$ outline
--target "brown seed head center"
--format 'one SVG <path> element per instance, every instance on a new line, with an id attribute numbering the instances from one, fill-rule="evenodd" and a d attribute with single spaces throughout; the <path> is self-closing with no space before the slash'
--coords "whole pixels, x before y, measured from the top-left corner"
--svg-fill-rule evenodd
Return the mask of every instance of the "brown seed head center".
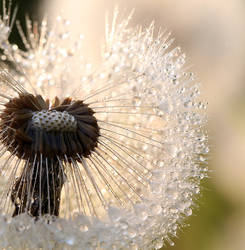
<path id="1" fill-rule="evenodd" d="M 70 98 L 66 98 L 62 102 L 56 97 L 52 105 L 49 104 L 49 100 L 45 100 L 39 95 L 35 96 L 31 94 L 22 94 L 18 97 L 12 99 L 5 104 L 5 108 L 0 115 L 0 128 L 2 132 L 0 136 L 0 140 L 6 147 L 8 151 L 23 159 L 33 160 L 36 156 L 40 156 L 59 159 L 78 160 L 84 157 L 88 157 L 97 145 L 99 134 L 99 128 L 93 110 L 86 104 L 79 100 L 75 101 Z"/>
<path id="2" fill-rule="evenodd" d="M 59 112 L 61 111 L 51 110 L 41 110 L 43 111 L 34 112 L 32 118 L 32 123 L 35 128 L 44 129 L 42 130 L 49 131 L 72 132 L 75 132 L 77 128 L 77 122 L 74 116 L 69 114 L 67 111 Z"/>

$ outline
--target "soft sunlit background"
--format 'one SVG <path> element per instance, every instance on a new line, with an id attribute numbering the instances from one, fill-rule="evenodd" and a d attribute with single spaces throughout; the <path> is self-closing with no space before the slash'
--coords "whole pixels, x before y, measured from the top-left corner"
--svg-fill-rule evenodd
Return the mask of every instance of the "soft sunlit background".
<path id="1" fill-rule="evenodd" d="M 40 0 L 19 0 L 18 19 L 23 20 L 26 12 L 37 21 L 46 12 L 50 18 L 63 9 L 65 14 L 71 21 L 71 26 L 74 33 L 83 33 L 85 37 L 84 55 L 95 64 L 99 63 L 100 45 L 103 39 L 106 10 L 110 15 L 117 4 L 121 12 L 121 17 L 126 17 L 134 7 L 135 11 L 131 25 L 141 24 L 145 26 L 155 19 L 156 29 L 160 27 L 169 29 L 176 39 L 174 46 L 180 45 L 188 57 L 188 65 L 192 66 L 192 71 L 196 73 L 203 85 L 202 92 L 204 97 L 208 102 L 210 142 L 211 151 L 209 157 L 210 178 L 203 182 L 202 195 L 198 201 L 194 214 L 190 219 L 186 221 L 186 225 L 180 230 L 174 248 L 166 245 L 164 249 L 181 250 L 245 250 L 245 244 L 245 69 L 245 0 L 239 0 L 116 0 L 89 0 L 85 1 L 73 0 L 50 0 L 45 2 Z M 13 33 L 11 38 L 21 46 L 18 36 Z"/>

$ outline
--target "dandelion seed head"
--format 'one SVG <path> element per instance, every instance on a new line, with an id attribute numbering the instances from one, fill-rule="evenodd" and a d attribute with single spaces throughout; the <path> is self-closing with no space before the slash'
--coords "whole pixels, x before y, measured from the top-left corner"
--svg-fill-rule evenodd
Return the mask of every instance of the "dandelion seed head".
<path id="1" fill-rule="evenodd" d="M 60 159 L 69 158 L 77 159 L 77 154 L 84 156 L 88 156 L 97 144 L 97 139 L 99 135 L 99 130 L 96 119 L 93 115 L 93 111 L 81 101 L 73 101 L 68 97 L 61 102 L 56 96 L 54 103 L 49 108 L 49 100 L 44 101 L 40 95 L 36 96 L 29 94 L 21 94 L 18 98 L 14 98 L 5 104 L 1 116 L 2 123 L 1 127 L 2 133 L 0 139 L 9 151 L 21 159 L 27 159 L 32 161 L 38 154 L 51 159 L 59 157 Z"/>
<path id="2" fill-rule="evenodd" d="M 3 48 L 6 57 L 15 67 L 10 67 L 2 61 L 1 67 L 0 102 L 2 108 L 0 116 L 1 166 L 0 192 L 1 196 L 0 233 L 0 246 L 16 248 L 21 247 L 50 249 L 60 247 L 71 249 L 110 249 L 127 248 L 132 249 L 161 248 L 164 243 L 173 244 L 172 239 L 185 218 L 191 215 L 195 197 L 200 191 L 200 180 L 206 177 L 207 169 L 204 167 L 208 151 L 207 138 L 204 127 L 206 123 L 205 104 L 201 102 L 199 87 L 194 74 L 188 73 L 185 67 L 185 56 L 179 47 L 173 48 L 173 40 L 167 32 L 160 32 L 155 35 L 153 22 L 146 30 L 140 27 L 129 28 L 129 18 L 121 21 L 115 13 L 111 28 L 107 23 L 106 40 L 102 51 L 101 66 L 95 69 L 85 60 L 80 52 L 83 42 L 82 36 L 74 40 L 69 32 L 69 22 L 58 17 L 53 28 L 49 29 L 45 19 L 38 28 L 27 19 L 27 36 L 19 26 L 19 31 L 26 48 L 25 52 L 13 45 Z"/>

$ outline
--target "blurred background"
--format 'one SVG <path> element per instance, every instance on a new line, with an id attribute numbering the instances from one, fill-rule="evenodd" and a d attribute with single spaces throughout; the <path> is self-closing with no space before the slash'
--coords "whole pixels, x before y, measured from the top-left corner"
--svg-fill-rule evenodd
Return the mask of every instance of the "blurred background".
<path id="1" fill-rule="evenodd" d="M 245 250 L 245 244 L 245 69 L 245 0 L 239 0 L 111 0 L 91 0 L 87 1 L 69 0 L 13 0 L 12 5 L 18 4 L 18 14 L 16 18 L 24 22 L 26 12 L 35 20 L 41 20 L 44 14 L 53 17 L 59 12 L 63 10 L 65 16 L 71 20 L 72 32 L 85 34 L 85 45 L 84 55 L 95 64 L 99 63 L 100 45 L 103 40 L 106 10 L 111 15 L 116 4 L 121 11 L 121 17 L 126 17 L 134 7 L 135 11 L 131 24 L 146 26 L 154 19 L 156 24 L 156 30 L 160 27 L 172 31 L 172 36 L 176 38 L 174 45 L 181 46 L 182 50 L 187 53 L 188 60 L 187 64 L 192 65 L 191 69 L 198 76 L 197 80 L 202 82 L 202 93 L 208 102 L 210 143 L 211 151 L 209 157 L 210 178 L 202 183 L 202 195 L 199 200 L 193 216 L 186 221 L 186 225 L 179 231 L 178 236 L 173 247 L 167 245 L 162 249 L 181 250 Z M 10 38 L 21 47 L 21 41 L 14 28 Z"/>

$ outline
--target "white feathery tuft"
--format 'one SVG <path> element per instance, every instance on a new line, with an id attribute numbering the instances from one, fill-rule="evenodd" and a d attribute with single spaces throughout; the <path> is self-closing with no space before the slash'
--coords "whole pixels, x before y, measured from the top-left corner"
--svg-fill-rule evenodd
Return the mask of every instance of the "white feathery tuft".
<path id="1" fill-rule="evenodd" d="M 24 173 L 21 182 L 26 183 L 36 177 L 29 169 L 26 157 L 19 158 L 8 152 L 8 147 L 1 143 L 0 152 L 1 159 L 0 172 L 0 247 L 5 248 L 38 248 L 51 249 L 55 248 L 78 249 L 140 249 L 161 248 L 165 242 L 173 244 L 172 239 L 185 218 L 191 215 L 196 195 L 200 193 L 200 180 L 207 176 L 206 156 L 209 151 L 205 129 L 207 120 L 205 111 L 206 105 L 199 100 L 199 84 L 192 73 L 186 72 L 185 57 L 180 48 L 172 46 L 173 40 L 168 32 L 160 32 L 155 35 L 153 22 L 146 30 L 140 27 L 132 28 L 128 25 L 130 18 L 120 21 L 116 10 L 111 28 L 107 23 L 107 32 L 100 67 L 95 70 L 83 57 L 80 52 L 83 41 L 82 36 L 73 40 L 69 34 L 69 22 L 58 17 L 53 27 L 49 29 L 45 20 L 37 27 L 27 18 L 27 35 L 18 27 L 27 50 L 23 51 L 15 45 L 9 45 L 8 38 L 12 20 L 4 7 L 5 11 L 0 22 L 0 45 L 4 52 L 6 60 L 1 62 L 0 104 L 3 108 L 8 101 L 24 91 L 34 95 L 39 94 L 52 100 L 57 96 L 62 99 L 68 96 L 75 100 L 82 100 L 94 111 L 100 130 L 98 144 L 88 157 L 77 156 L 75 160 L 64 155 L 64 160 L 58 158 L 58 166 L 48 159 L 40 158 L 40 165 L 48 170 L 59 166 L 65 183 L 62 191 L 61 210 L 59 218 L 52 219 L 47 215 L 36 221 L 25 212 L 11 219 L 12 208 L 10 190 L 20 172 Z M 34 121 L 40 119 L 40 113 L 35 113 Z M 14 67 L 9 67 L 6 62 L 11 62 Z M 47 192 L 47 197 L 53 195 Z"/>

